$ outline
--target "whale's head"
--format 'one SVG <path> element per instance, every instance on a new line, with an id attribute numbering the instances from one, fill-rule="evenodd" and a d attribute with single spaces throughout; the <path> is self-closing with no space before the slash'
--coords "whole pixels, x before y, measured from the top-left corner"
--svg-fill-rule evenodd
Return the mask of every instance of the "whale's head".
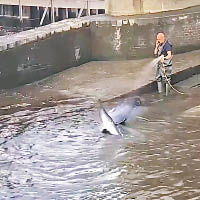
<path id="1" fill-rule="evenodd" d="M 138 106 L 139 106 L 143 103 L 142 102 L 140 97 L 135 97 L 134 100 L 133 105 Z"/>
<path id="2" fill-rule="evenodd" d="M 143 105 L 142 104 L 142 99 L 138 96 L 133 96 L 135 97 L 130 97 L 123 102 L 131 107 L 129 108 L 133 107 L 132 108 L 139 106 Z"/>

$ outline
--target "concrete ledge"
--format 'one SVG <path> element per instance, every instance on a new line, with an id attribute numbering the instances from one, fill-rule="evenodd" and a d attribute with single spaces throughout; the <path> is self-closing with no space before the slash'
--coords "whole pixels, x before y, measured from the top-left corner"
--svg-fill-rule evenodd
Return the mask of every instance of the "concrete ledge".
<path id="1" fill-rule="evenodd" d="M 4 51 L 8 49 L 14 48 L 21 45 L 28 44 L 32 42 L 38 41 L 41 39 L 46 39 L 50 36 L 51 36 L 55 34 L 64 32 L 69 31 L 72 29 L 79 29 L 84 25 L 86 24 L 88 27 L 90 23 L 90 20 L 86 19 L 80 19 L 82 18 L 78 19 L 68 19 L 55 23 L 50 24 L 45 26 L 25 31 L 11 35 L 0 37 L 0 51 Z"/>
<path id="2" fill-rule="evenodd" d="M 189 78 L 193 76 L 194 75 L 200 74 L 200 65 L 197 66 L 191 67 L 190 67 L 181 71 L 177 72 L 172 74 L 172 85 Z M 142 87 L 128 93 L 124 94 L 121 95 L 115 98 L 110 100 L 110 101 L 116 99 L 120 98 L 124 98 L 130 96 L 138 95 L 139 96 L 146 93 L 150 93 L 156 91 L 157 91 L 157 82 L 155 81 L 152 82 L 146 85 L 142 86 Z M 186 93 L 185 93 L 186 95 L 188 94 Z"/>
<path id="3" fill-rule="evenodd" d="M 200 61 L 198 58 L 200 53 L 200 49 L 196 51 L 190 52 L 176 55 L 175 57 L 174 55 L 173 70 L 172 77 L 171 81 L 172 85 L 189 78 L 193 76 L 194 75 L 200 74 Z M 156 80 L 152 81 L 152 80 L 145 79 L 147 80 L 143 83 L 145 84 L 138 84 L 136 88 L 131 91 L 120 95 L 112 99 L 113 98 L 104 100 L 107 101 L 112 101 L 119 98 L 119 99 L 124 98 L 131 96 L 137 95 L 141 95 L 145 93 L 149 93 L 155 91 L 157 91 L 157 84 Z M 136 77 L 140 75 L 142 73 L 136 73 L 135 76 Z M 155 75 L 151 74 L 150 74 L 151 77 Z M 187 92 L 184 94 L 187 95 Z"/>

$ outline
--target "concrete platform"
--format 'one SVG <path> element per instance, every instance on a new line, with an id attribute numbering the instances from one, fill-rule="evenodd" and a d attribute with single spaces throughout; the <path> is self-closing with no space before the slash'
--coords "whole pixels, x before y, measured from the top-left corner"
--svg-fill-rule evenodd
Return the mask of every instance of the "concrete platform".
<path id="1" fill-rule="evenodd" d="M 68 96 L 78 95 L 83 96 L 87 96 L 92 98 L 96 100 L 100 99 L 106 101 L 116 98 L 133 94 L 140 94 L 144 92 L 155 91 L 156 87 L 155 76 L 155 68 L 152 68 L 151 62 L 153 58 L 146 59 L 127 61 L 116 61 L 112 62 L 108 61 L 90 62 L 86 64 L 66 70 L 58 74 L 52 76 L 48 78 L 43 81 L 41 81 L 39 85 L 59 91 L 64 94 L 64 93 Z M 199 57 L 200 53 L 200 50 L 182 54 L 178 54 L 173 57 L 173 71 L 172 82 L 173 84 L 181 80 L 183 80 L 193 75 L 193 74 L 200 73 L 200 61 Z"/>
<path id="2" fill-rule="evenodd" d="M 152 68 L 151 62 L 153 58 L 146 59 L 127 61 L 95 61 L 84 64 L 78 67 L 71 68 L 40 81 L 33 84 L 38 87 L 45 88 L 45 90 L 51 93 L 56 96 L 63 95 L 67 97 L 72 96 L 78 96 L 87 98 L 92 99 L 96 102 L 99 99 L 106 101 L 131 95 L 139 94 L 139 95 L 145 92 L 151 92 L 156 90 L 155 73 L 155 68 Z M 200 73 L 200 62 L 199 58 L 200 50 L 187 53 L 175 55 L 173 59 L 173 71 L 172 82 L 173 84 L 180 81 L 190 77 L 195 74 Z"/>
<path id="3" fill-rule="evenodd" d="M 25 109 L 32 106 L 33 107 L 39 108 L 51 106 L 59 104 L 64 104 L 75 99 L 79 99 L 88 102 L 88 106 L 96 105 L 98 98 L 105 102 L 119 101 L 123 98 L 134 95 L 143 95 L 144 93 L 156 91 L 155 70 L 150 64 L 153 58 L 147 58 L 149 59 L 122 61 L 94 61 L 81 65 L 78 67 L 73 67 L 54 75 L 40 81 L 13 89 L 0 91 L 0 114 L 6 114 Z M 190 77 L 195 74 L 200 73 L 200 60 L 199 58 L 200 50 L 187 53 L 175 55 L 173 59 L 173 73 L 172 82 L 175 83 Z M 187 94 L 187 91 L 183 91 Z"/>

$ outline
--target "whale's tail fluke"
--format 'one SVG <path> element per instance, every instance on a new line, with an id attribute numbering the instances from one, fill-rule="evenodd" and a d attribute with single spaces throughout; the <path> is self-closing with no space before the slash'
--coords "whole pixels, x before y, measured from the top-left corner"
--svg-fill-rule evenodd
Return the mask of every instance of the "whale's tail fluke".
<path id="1" fill-rule="evenodd" d="M 113 135 L 120 135 L 120 136 L 122 135 L 118 127 L 114 122 L 113 120 L 109 115 L 103 106 L 101 101 L 99 99 L 98 101 L 100 105 L 99 112 L 99 116 L 102 122 L 102 127 L 101 131 L 103 132 L 106 131 Z"/>

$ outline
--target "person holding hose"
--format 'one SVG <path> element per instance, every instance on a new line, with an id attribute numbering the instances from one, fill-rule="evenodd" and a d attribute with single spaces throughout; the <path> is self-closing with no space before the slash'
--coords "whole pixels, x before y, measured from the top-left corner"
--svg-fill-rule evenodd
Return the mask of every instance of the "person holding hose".
<path id="1" fill-rule="evenodd" d="M 169 87 L 168 81 L 170 82 L 171 78 L 172 68 L 172 46 L 167 40 L 164 32 L 158 32 L 156 36 L 155 46 L 154 53 L 157 57 L 160 57 L 160 61 L 157 64 L 156 77 L 158 89 L 158 93 L 162 93 L 163 89 L 163 85 L 165 85 L 165 89 L 166 95 L 167 96 L 169 92 Z M 166 80 L 167 77 L 168 80 Z"/>

